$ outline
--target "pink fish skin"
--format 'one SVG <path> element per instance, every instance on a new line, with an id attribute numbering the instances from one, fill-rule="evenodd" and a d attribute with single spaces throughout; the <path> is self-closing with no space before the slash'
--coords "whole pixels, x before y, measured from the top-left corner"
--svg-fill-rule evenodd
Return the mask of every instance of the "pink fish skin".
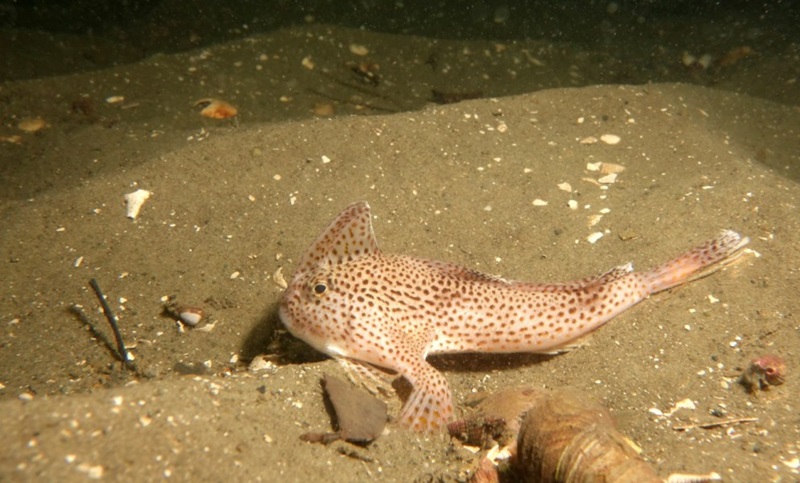
<path id="1" fill-rule="evenodd" d="M 646 272 L 634 272 L 630 262 L 600 275 L 566 283 L 540 284 L 506 280 L 448 263 L 385 253 L 379 250 L 373 231 L 370 208 L 366 202 L 356 202 L 339 214 L 301 257 L 295 273 L 280 301 L 279 316 L 292 334 L 351 369 L 370 372 L 377 368 L 392 371 L 407 379 L 413 388 L 398 417 L 400 424 L 421 432 L 440 429 L 453 417 L 453 404 L 446 378 L 425 360 L 429 354 L 470 352 L 501 353 L 517 352 L 550 353 L 567 350 L 579 339 L 598 328 L 612 318 L 653 294 L 704 276 L 739 258 L 750 239 L 729 230 L 672 260 Z"/>

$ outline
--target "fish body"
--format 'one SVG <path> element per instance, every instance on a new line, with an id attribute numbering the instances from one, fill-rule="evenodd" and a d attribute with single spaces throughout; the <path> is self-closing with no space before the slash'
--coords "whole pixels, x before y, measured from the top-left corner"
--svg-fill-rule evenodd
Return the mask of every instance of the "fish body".
<path id="1" fill-rule="evenodd" d="M 364 201 L 349 206 L 328 226 L 300 259 L 295 273 L 280 302 L 279 314 L 284 324 L 292 334 L 351 368 L 369 370 L 374 367 L 393 371 L 406 378 L 413 388 L 398 417 L 401 424 L 419 431 L 430 431 L 444 426 L 453 416 L 452 398 L 446 379 L 425 360 L 429 354 L 472 352 L 497 353 L 521 352 L 550 353 L 562 351 L 615 316 L 652 294 L 703 276 L 738 258 L 749 240 L 730 230 L 677 258 L 646 272 L 634 272 L 631 264 L 619 266 L 601 275 L 567 283 L 541 284 L 506 280 L 448 263 L 385 253 L 379 250 L 373 231 L 369 205 Z"/>

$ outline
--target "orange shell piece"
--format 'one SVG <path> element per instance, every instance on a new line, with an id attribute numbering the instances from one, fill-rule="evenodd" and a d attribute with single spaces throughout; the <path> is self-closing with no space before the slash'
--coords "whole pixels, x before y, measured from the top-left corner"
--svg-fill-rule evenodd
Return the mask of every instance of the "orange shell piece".
<path id="1" fill-rule="evenodd" d="M 238 113 L 237 108 L 230 104 L 224 101 L 216 99 L 203 99 L 196 101 L 195 106 L 204 106 L 200 113 L 206 117 L 216 119 L 226 119 L 236 117 Z"/>

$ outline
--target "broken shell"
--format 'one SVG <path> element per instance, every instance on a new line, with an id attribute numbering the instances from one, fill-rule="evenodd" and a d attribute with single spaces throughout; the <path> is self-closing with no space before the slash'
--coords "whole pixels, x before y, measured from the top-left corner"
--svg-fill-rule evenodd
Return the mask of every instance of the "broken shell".
<path id="1" fill-rule="evenodd" d="M 597 241 L 605 235 L 601 232 L 594 232 L 587 236 L 586 239 L 589 243 L 593 244 L 597 242 Z"/>
<path id="2" fill-rule="evenodd" d="M 626 169 L 625 166 L 619 164 L 613 163 L 602 162 L 600 169 L 601 173 L 606 174 L 618 174 L 622 172 Z"/>
<path id="3" fill-rule="evenodd" d="M 786 367 L 785 360 L 780 356 L 773 354 L 766 354 L 752 360 L 750 365 L 743 373 L 740 379 L 742 384 L 751 392 L 758 390 L 764 390 L 773 385 L 781 385 L 785 381 L 786 371 Z"/>
<path id="4" fill-rule="evenodd" d="M 361 56 L 365 56 L 369 54 L 369 50 L 366 46 L 358 44 L 352 43 L 354 44 L 350 44 L 349 48 L 350 52 L 356 55 Z"/>
<path id="5" fill-rule="evenodd" d="M 735 64 L 744 58 L 748 57 L 755 54 L 755 52 L 751 47 L 747 46 L 740 46 L 732 49 L 726 53 L 723 57 L 716 61 L 716 65 L 719 67 L 725 67 L 730 66 Z"/>
<path id="6" fill-rule="evenodd" d="M 150 197 L 151 193 L 150 191 L 140 189 L 136 191 L 125 195 L 124 196 L 126 207 L 126 216 L 131 219 L 135 220 L 138 216 L 140 210 L 145 201 Z"/>
<path id="7" fill-rule="evenodd" d="M 599 178 L 597 181 L 602 184 L 612 184 L 616 182 L 617 174 L 615 173 L 611 173 Z"/>
<path id="8" fill-rule="evenodd" d="M 195 107 L 203 107 L 200 113 L 206 117 L 216 119 L 226 119 L 235 117 L 238 113 L 237 108 L 226 102 L 221 100 L 210 98 L 204 98 L 206 99 L 201 99 L 195 102 Z"/>
<path id="9" fill-rule="evenodd" d="M 621 140 L 620 136 L 619 136 L 612 134 L 605 134 L 601 135 L 600 140 L 604 143 L 610 145 L 614 145 L 618 144 Z"/>
<path id="10" fill-rule="evenodd" d="M 17 125 L 18 129 L 28 133 L 33 133 L 45 128 L 48 126 L 47 122 L 43 119 L 38 117 L 36 118 L 25 118 L 19 121 Z"/>
<path id="11" fill-rule="evenodd" d="M 22 142 L 22 137 L 19 135 L 11 135 L 9 136 L 0 136 L 0 142 L 7 142 L 13 144 L 21 144 Z"/>
<path id="12" fill-rule="evenodd" d="M 315 116 L 322 117 L 331 117 L 335 115 L 335 108 L 333 104 L 329 102 L 321 102 L 315 104 L 313 108 L 313 112 Z"/>
<path id="13" fill-rule="evenodd" d="M 264 355 L 259 355 L 254 357 L 248 366 L 248 372 L 255 372 L 266 371 L 270 373 L 274 373 L 277 372 L 277 366 L 273 362 L 268 360 Z"/>
<path id="14" fill-rule="evenodd" d="M 178 316 L 181 321 L 187 325 L 194 327 L 205 317 L 205 312 L 201 308 L 193 307 L 180 307 L 177 311 Z"/>
<path id="15" fill-rule="evenodd" d="M 713 57 L 709 54 L 703 54 L 697 61 L 697 65 L 698 65 L 704 69 L 704 70 L 709 68 L 712 63 L 713 59 Z"/>
<path id="16" fill-rule="evenodd" d="M 279 267 L 273 274 L 272 278 L 275 284 L 281 288 L 284 289 L 288 288 L 288 285 L 282 272 L 283 267 Z"/>

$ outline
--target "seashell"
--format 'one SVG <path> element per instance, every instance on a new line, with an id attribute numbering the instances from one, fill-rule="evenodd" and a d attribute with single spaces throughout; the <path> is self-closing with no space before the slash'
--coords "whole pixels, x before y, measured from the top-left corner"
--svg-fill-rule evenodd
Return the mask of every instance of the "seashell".
<path id="1" fill-rule="evenodd" d="M 350 52 L 354 54 L 355 55 L 361 56 L 365 56 L 369 54 L 369 49 L 365 46 L 360 44 L 352 43 L 349 47 Z"/>
<path id="2" fill-rule="evenodd" d="M 7 142 L 13 144 L 21 144 L 22 142 L 22 136 L 18 135 L 10 135 L 8 136 L 0 136 L 0 142 Z"/>
<path id="3" fill-rule="evenodd" d="M 145 201 L 151 196 L 151 191 L 140 189 L 136 191 L 125 195 L 124 196 L 126 207 L 126 216 L 134 221 L 137 218 L 140 210 Z"/>
<path id="4" fill-rule="evenodd" d="M 226 102 L 221 100 L 210 98 L 204 98 L 206 99 L 201 99 L 195 102 L 195 107 L 203 107 L 200 113 L 206 117 L 216 119 L 226 119 L 235 117 L 238 113 L 237 108 Z"/>
<path id="5" fill-rule="evenodd" d="M 267 360 L 264 355 L 259 355 L 254 358 L 248 366 L 248 372 L 256 372 L 265 371 L 269 373 L 273 373 L 277 372 L 277 366 L 271 361 Z"/>
<path id="6" fill-rule="evenodd" d="M 620 136 L 613 134 L 602 134 L 599 140 L 606 144 L 610 145 L 614 145 L 618 144 L 621 140 Z"/>
<path id="7" fill-rule="evenodd" d="M 331 117 L 335 115 L 335 108 L 333 104 L 329 102 L 323 102 L 321 103 L 316 103 L 313 108 L 313 112 L 315 116 L 322 117 Z"/>
<path id="8" fill-rule="evenodd" d="M 625 166 L 619 164 L 613 163 L 602 162 L 600 169 L 601 173 L 606 174 L 617 174 L 622 173 L 626 169 Z"/>
<path id="9" fill-rule="evenodd" d="M 750 365 L 742 374 L 739 381 L 751 392 L 758 390 L 766 390 L 769 386 L 780 385 L 784 383 L 786 374 L 786 364 L 784 358 L 775 354 L 766 354 L 752 360 Z"/>
<path id="10" fill-rule="evenodd" d="M 187 325 L 193 327 L 197 325 L 205 316 L 205 312 L 201 308 L 184 306 L 177 309 L 177 314 L 180 320 Z"/>
<path id="11" fill-rule="evenodd" d="M 272 278 L 276 285 L 283 289 L 287 289 L 288 285 L 282 272 L 283 267 L 279 267 L 273 274 Z"/>
<path id="12" fill-rule="evenodd" d="M 34 118 L 27 118 L 20 120 L 17 125 L 18 129 L 19 129 L 27 133 L 33 133 L 45 128 L 48 127 L 47 122 L 43 119 L 39 117 Z"/>

